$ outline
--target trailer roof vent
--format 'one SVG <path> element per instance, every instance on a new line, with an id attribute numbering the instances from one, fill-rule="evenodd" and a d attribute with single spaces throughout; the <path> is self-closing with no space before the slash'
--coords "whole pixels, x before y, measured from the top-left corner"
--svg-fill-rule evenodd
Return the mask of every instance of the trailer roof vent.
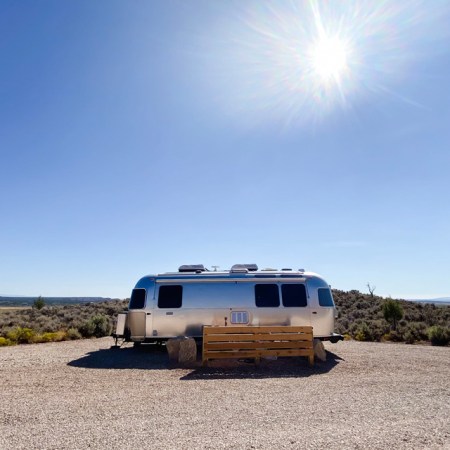
<path id="1" fill-rule="evenodd" d="M 256 271 L 258 270 L 258 266 L 255 264 L 236 264 L 231 267 L 231 272 L 243 272 L 247 271 L 249 272 Z"/>
<path id="2" fill-rule="evenodd" d="M 292 271 L 292 268 L 283 268 L 280 270 L 285 271 Z"/>
<path id="3" fill-rule="evenodd" d="M 178 271 L 183 273 L 188 272 L 193 272 L 200 273 L 206 271 L 206 270 L 203 264 L 196 264 L 194 265 L 181 265 L 178 270 Z"/>
<path id="4" fill-rule="evenodd" d="M 249 272 L 248 269 L 244 268 L 231 268 L 230 271 L 230 273 L 247 273 Z"/>

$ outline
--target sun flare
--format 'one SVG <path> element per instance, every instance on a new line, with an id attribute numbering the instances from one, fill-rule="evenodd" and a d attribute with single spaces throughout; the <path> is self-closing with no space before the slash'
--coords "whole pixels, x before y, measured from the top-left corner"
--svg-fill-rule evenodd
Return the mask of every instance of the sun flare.
<path id="1" fill-rule="evenodd" d="M 327 82 L 333 80 L 338 82 L 347 69 L 348 52 L 347 47 L 343 41 L 337 37 L 322 37 L 311 47 L 311 62 L 315 73 L 321 77 L 323 81 Z"/>
<path id="2" fill-rule="evenodd" d="M 218 39 L 205 38 L 205 45 L 209 52 L 205 59 L 213 70 L 211 74 L 205 71 L 205 85 L 218 86 L 216 94 L 233 115 L 247 117 L 251 126 L 259 120 L 280 121 L 284 127 L 318 123 L 336 110 L 354 115 L 354 104 L 375 99 L 391 97 L 411 105 L 418 105 L 401 93 L 403 80 L 409 75 L 410 68 L 429 53 L 445 53 L 448 49 L 450 0 L 432 8 L 426 0 L 348 0 L 344 1 L 298 0 L 285 1 L 267 0 L 263 2 L 240 2 L 238 15 L 225 20 L 219 27 L 221 33 Z"/>

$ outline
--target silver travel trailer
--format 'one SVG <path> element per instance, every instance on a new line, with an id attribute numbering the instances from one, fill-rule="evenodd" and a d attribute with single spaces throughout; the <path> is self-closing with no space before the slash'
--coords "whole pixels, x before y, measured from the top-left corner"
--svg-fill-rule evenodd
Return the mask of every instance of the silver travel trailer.
<path id="1" fill-rule="evenodd" d="M 228 271 L 209 271 L 202 265 L 182 265 L 177 272 L 146 276 L 140 279 L 133 290 L 129 304 L 128 312 L 119 314 L 115 337 L 138 343 L 147 342 L 161 342 L 173 337 L 184 336 L 202 339 L 203 326 L 312 326 L 314 338 L 336 342 L 344 338 L 334 332 L 334 321 L 337 314 L 330 287 L 323 278 L 315 273 L 289 269 L 275 270 L 271 269 L 259 270 L 255 264 L 236 264 Z"/>

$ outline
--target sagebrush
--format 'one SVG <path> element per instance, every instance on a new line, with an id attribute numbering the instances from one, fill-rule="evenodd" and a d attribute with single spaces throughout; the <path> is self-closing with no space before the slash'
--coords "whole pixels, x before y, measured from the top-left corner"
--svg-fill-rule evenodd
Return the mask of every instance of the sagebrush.
<path id="1" fill-rule="evenodd" d="M 448 345 L 450 338 L 450 306 L 437 306 L 433 304 L 423 304 L 400 300 L 395 301 L 401 312 L 395 314 L 395 327 L 389 314 L 386 316 L 384 306 L 393 300 L 367 294 L 354 290 L 347 292 L 333 289 L 333 296 L 339 313 L 336 323 L 336 332 L 351 338 L 363 341 L 388 341 L 413 343 L 420 342 L 430 342 L 434 345 Z M 25 343 L 44 342 L 106 336 L 111 333 L 117 314 L 127 309 L 128 299 L 76 305 L 45 306 L 41 309 L 12 310 L 0 314 L 0 346 L 13 345 L 17 343 Z"/>
<path id="2" fill-rule="evenodd" d="M 339 314 L 336 323 L 336 332 L 346 335 L 358 340 L 373 341 L 390 341 L 411 343 L 429 341 L 429 326 L 438 326 L 450 333 L 450 306 L 437 306 L 433 304 L 425 304 L 402 300 L 387 299 L 374 295 L 364 294 L 356 290 L 347 292 L 333 289 L 333 295 Z M 386 316 L 386 304 L 390 308 L 394 303 L 395 313 L 395 324 L 390 310 Z"/>
<path id="3" fill-rule="evenodd" d="M 108 301 L 88 304 L 52 306 L 45 306 L 40 309 L 35 308 L 31 309 L 6 311 L 0 314 L 0 346 L 19 344 L 50 342 L 55 342 L 63 340 L 73 340 L 82 338 L 99 337 L 107 336 L 111 334 L 114 322 L 118 313 L 126 310 L 128 300 L 112 300 Z"/>

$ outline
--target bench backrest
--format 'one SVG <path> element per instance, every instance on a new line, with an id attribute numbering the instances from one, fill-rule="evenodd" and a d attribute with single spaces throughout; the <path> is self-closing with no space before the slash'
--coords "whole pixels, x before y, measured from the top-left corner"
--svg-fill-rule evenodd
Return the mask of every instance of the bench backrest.
<path id="1" fill-rule="evenodd" d="M 286 326 L 248 326 L 244 327 L 240 326 L 205 326 L 203 329 L 203 363 L 205 364 L 209 359 L 230 358 L 254 358 L 258 362 L 261 357 L 272 356 L 307 356 L 311 365 L 314 361 L 313 336 L 313 331 L 312 327 Z"/>

